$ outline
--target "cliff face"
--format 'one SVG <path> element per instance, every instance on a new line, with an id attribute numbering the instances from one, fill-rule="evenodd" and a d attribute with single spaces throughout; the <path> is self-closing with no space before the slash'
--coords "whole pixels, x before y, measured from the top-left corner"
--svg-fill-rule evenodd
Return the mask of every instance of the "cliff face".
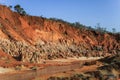
<path id="1" fill-rule="evenodd" d="M 48 19 L 40 17 L 30 16 L 23 16 L 15 12 L 12 12 L 9 8 L 0 5 L 0 46 L 3 51 L 7 53 L 12 55 L 14 57 L 22 55 L 22 60 L 29 61 L 33 59 L 35 59 L 32 61 L 40 61 L 38 60 L 42 58 L 46 59 L 56 57 L 54 58 L 65 57 L 71 56 L 69 57 L 75 56 L 79 57 L 80 56 L 102 56 L 110 54 L 108 53 L 117 54 L 120 50 L 120 35 L 115 35 L 107 33 L 103 34 L 99 32 L 91 30 L 85 29 L 78 29 L 69 25 L 69 24 L 61 22 Z M 26 57 L 28 57 L 28 60 L 25 60 Z"/>

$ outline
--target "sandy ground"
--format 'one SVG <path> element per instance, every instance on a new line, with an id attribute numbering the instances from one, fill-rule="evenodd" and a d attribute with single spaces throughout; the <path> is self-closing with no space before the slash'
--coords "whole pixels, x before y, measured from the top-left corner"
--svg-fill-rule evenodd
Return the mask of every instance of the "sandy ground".
<path id="1" fill-rule="evenodd" d="M 95 60 L 103 58 L 104 57 L 80 57 L 78 58 L 74 57 L 76 58 L 72 58 L 62 59 L 56 59 L 52 61 L 56 61 L 65 62 L 73 61 L 86 60 Z"/>
<path id="2" fill-rule="evenodd" d="M 34 79 L 34 77 L 37 77 L 38 78 L 38 80 L 42 78 L 42 80 L 46 80 L 48 77 L 52 75 L 55 76 L 61 75 L 61 76 L 65 75 L 68 76 L 72 75 L 76 73 L 92 70 L 94 70 L 98 67 L 96 65 L 94 66 L 86 66 L 82 67 L 82 65 L 86 62 L 88 62 L 100 59 L 102 57 L 91 57 L 89 58 L 85 57 L 82 57 L 78 58 L 73 58 L 61 59 L 47 60 L 43 60 L 43 63 L 38 64 L 39 67 L 37 67 L 37 71 L 33 71 L 32 69 L 28 68 L 22 68 L 21 70 L 17 71 L 16 72 L 15 68 L 4 68 L 0 67 L 0 75 L 2 79 L 3 80 L 10 80 L 9 79 L 9 78 L 7 79 L 6 76 L 8 77 L 12 76 L 11 77 L 10 79 L 15 80 L 27 80 Z M 31 67 L 35 67 L 35 65 L 31 65 Z M 20 78 L 15 76 L 21 76 Z M 67 71 L 67 75 L 66 73 Z M 35 75 L 37 74 L 37 76 Z M 40 68 L 41 67 L 43 68 Z M 27 70 L 28 69 L 30 70 Z"/>
<path id="3" fill-rule="evenodd" d="M 0 67 L 0 74 L 5 73 L 16 71 L 14 69 L 10 68 L 4 68 Z"/>
<path id="4" fill-rule="evenodd" d="M 58 64 L 63 63 L 61 64 L 66 63 L 70 63 L 76 61 L 89 61 L 101 59 L 104 57 L 81 57 L 77 58 L 75 57 L 73 58 L 61 59 L 48 60 L 41 60 L 40 64 L 41 63 L 45 63 L 48 64 L 46 63 L 50 64 L 48 63 L 52 64 L 56 64 L 57 63 Z"/>
<path id="5" fill-rule="evenodd" d="M 72 62 L 80 61 L 84 61 L 95 60 L 103 58 L 101 57 L 88 57 L 90 58 L 85 57 L 82 57 L 78 58 L 73 58 L 61 59 L 47 60 L 45 60 L 41 61 L 45 64 L 54 64 L 52 65 L 57 64 L 67 64 L 68 62 L 68 64 Z M 12 68 L 6 68 L 0 67 L 0 74 L 5 73 L 12 72 L 16 70 Z M 26 67 L 26 69 L 27 69 L 27 68 Z"/>

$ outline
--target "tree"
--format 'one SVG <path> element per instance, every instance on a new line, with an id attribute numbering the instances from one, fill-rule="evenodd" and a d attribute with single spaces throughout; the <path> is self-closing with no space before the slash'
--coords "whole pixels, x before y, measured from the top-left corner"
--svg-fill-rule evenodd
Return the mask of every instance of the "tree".
<path id="1" fill-rule="evenodd" d="M 28 14 L 24 11 L 21 13 L 24 15 Z"/>
<path id="2" fill-rule="evenodd" d="M 18 12 L 19 13 L 21 13 L 23 9 L 22 9 L 20 5 L 16 5 L 15 7 L 14 5 L 14 10 Z"/>
<path id="3" fill-rule="evenodd" d="M 12 9 L 12 5 L 10 5 L 9 8 Z"/>
<path id="4" fill-rule="evenodd" d="M 106 28 L 101 27 L 100 23 L 97 23 L 96 27 L 95 25 L 96 30 L 102 33 L 103 33 L 107 32 Z"/>
<path id="5" fill-rule="evenodd" d="M 112 32 L 115 33 L 116 33 L 116 29 L 114 28 L 112 28 Z"/>
<path id="6" fill-rule="evenodd" d="M 14 10 L 20 14 L 25 15 L 26 15 L 26 13 L 22 7 L 21 9 L 21 7 L 18 3 L 15 7 L 14 5 Z"/>
<path id="7" fill-rule="evenodd" d="M 72 26 L 79 28 L 84 28 L 86 27 L 78 22 L 74 22 L 76 23 L 72 23 Z"/>

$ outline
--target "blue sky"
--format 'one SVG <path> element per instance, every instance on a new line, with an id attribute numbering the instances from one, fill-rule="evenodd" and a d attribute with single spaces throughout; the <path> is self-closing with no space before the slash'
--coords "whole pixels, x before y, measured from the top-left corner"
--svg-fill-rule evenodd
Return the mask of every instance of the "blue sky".
<path id="1" fill-rule="evenodd" d="M 116 28 L 117 29 L 115 30 L 120 32 L 120 0 L 0 0 L 0 2 L 1 4 L 12 5 L 20 4 L 25 10 L 28 14 L 33 15 L 41 16 L 42 15 L 44 17 L 52 17 L 59 18 L 65 20 L 69 22 L 80 22 L 80 23 L 85 25 L 94 27 L 97 23 L 100 23 L 102 27 L 106 27 L 108 31 L 109 30 L 112 30 L 112 28 Z"/>

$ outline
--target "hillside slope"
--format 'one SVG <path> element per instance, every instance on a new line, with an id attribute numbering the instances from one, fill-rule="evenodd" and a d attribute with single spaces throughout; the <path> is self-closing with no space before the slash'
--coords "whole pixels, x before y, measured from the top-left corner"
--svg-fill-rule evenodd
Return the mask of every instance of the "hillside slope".
<path id="1" fill-rule="evenodd" d="M 44 18 L 43 17 L 29 16 L 26 15 L 26 16 L 21 15 L 15 12 L 12 12 L 8 7 L 0 5 L 0 47 L 4 52 L 9 54 L 18 60 L 28 62 L 40 62 L 41 59 L 50 59 L 63 58 L 72 57 L 89 56 L 105 56 L 113 54 L 113 55 L 119 53 L 120 51 L 120 35 L 115 34 L 105 33 L 98 32 L 94 30 L 84 29 L 86 28 L 79 29 L 74 27 L 67 23 L 53 20 Z"/>

